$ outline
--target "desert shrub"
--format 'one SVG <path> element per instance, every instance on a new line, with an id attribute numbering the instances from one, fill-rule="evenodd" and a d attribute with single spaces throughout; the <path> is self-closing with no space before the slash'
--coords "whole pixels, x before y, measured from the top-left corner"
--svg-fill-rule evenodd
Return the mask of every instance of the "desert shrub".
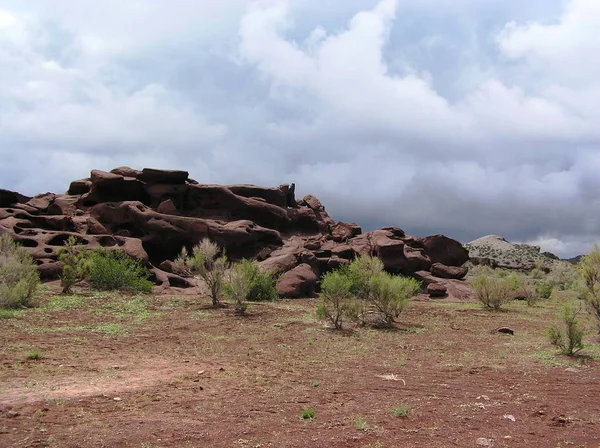
<path id="1" fill-rule="evenodd" d="M 276 288 L 276 278 L 271 272 L 262 272 L 257 264 L 250 260 L 245 259 L 240 262 L 240 267 L 249 279 L 250 283 L 250 290 L 247 297 L 248 301 L 255 302 L 274 301 L 279 297 Z"/>
<path id="2" fill-rule="evenodd" d="M 149 280 L 150 272 L 142 265 L 141 261 L 132 258 L 122 251 L 99 248 L 89 254 L 89 265 L 87 268 L 87 277 L 92 287 L 101 290 L 125 290 L 141 292 L 150 292 L 154 284 Z"/>
<path id="3" fill-rule="evenodd" d="M 319 318 L 329 320 L 335 329 L 341 329 L 343 324 L 343 318 L 356 313 L 349 313 L 352 299 L 351 291 L 352 287 L 352 281 L 346 272 L 338 271 L 334 271 L 326 274 L 322 280 L 320 297 L 321 301 L 317 309 L 317 314 Z"/>
<path id="4" fill-rule="evenodd" d="M 472 281 L 471 286 L 475 292 L 477 299 L 486 307 L 496 310 L 500 309 L 502 306 L 513 298 L 515 293 L 514 283 L 507 279 L 483 276 L 479 276 Z"/>
<path id="5" fill-rule="evenodd" d="M 0 308 L 9 309 L 30 306 L 40 282 L 38 270 L 33 258 L 6 233 L 0 236 Z"/>
<path id="6" fill-rule="evenodd" d="M 218 305 L 220 296 L 224 283 L 224 279 L 228 264 L 226 256 L 222 254 L 222 249 L 214 242 L 207 238 L 203 238 L 200 243 L 193 248 L 191 256 L 186 253 L 182 253 L 180 262 L 182 263 L 184 268 L 194 275 L 199 276 L 205 283 L 209 291 L 212 302 L 214 306 Z"/>
<path id="7" fill-rule="evenodd" d="M 548 329 L 548 334 L 551 343 L 559 348 L 564 355 L 572 356 L 584 348 L 583 339 L 584 333 L 579 327 L 577 317 L 581 311 L 581 307 L 577 308 L 568 304 L 563 307 L 561 314 L 561 319 L 565 328 L 565 333 L 557 327 L 553 326 Z"/>
<path id="8" fill-rule="evenodd" d="M 384 267 L 383 263 L 379 258 L 366 255 L 361 255 L 348 265 L 342 269 L 349 278 L 352 284 L 351 289 L 352 293 L 360 300 L 368 300 L 370 295 L 371 281 L 374 277 L 384 271 Z"/>
<path id="9" fill-rule="evenodd" d="M 537 295 L 542 299 L 546 299 L 546 300 L 551 298 L 553 290 L 554 290 L 554 286 L 551 282 L 547 281 L 542 281 L 537 284 L 535 290 Z"/>
<path id="10" fill-rule="evenodd" d="M 545 274 L 543 270 L 537 267 L 533 269 L 532 269 L 529 275 L 532 279 L 540 280 L 544 278 L 545 276 Z"/>
<path id="11" fill-rule="evenodd" d="M 368 299 L 369 303 L 378 315 L 378 322 L 380 326 L 389 327 L 395 321 L 406 307 L 410 298 L 416 295 L 420 290 L 420 284 L 415 279 L 391 275 L 387 273 L 381 272 L 374 275 L 369 283 L 370 292 Z"/>
<path id="12" fill-rule="evenodd" d="M 538 301 L 540 297 L 534 284 L 530 280 L 524 279 L 519 283 L 519 287 L 517 293 L 517 297 L 520 299 L 526 300 L 528 306 L 534 306 Z"/>
<path id="13" fill-rule="evenodd" d="M 74 236 L 70 236 L 63 246 L 58 251 L 58 260 L 63 263 L 63 271 L 61 277 L 62 293 L 69 293 L 72 287 L 85 278 L 90 268 L 90 259 L 84 251 L 78 249 L 76 239 Z"/>
<path id="14" fill-rule="evenodd" d="M 551 271 L 548 276 L 548 281 L 552 283 L 558 290 L 564 290 L 577 289 L 580 282 L 580 279 L 576 268 L 571 263 L 564 261 L 559 261 L 554 263 Z"/>
<path id="15" fill-rule="evenodd" d="M 582 280 L 584 286 L 581 293 L 588 305 L 590 311 L 594 316 L 598 322 L 600 330 L 600 246 L 595 245 L 593 250 L 582 258 L 577 268 Z"/>
<path id="16" fill-rule="evenodd" d="M 239 263 L 234 265 L 231 271 L 229 280 L 224 288 L 224 293 L 229 299 L 234 301 L 236 313 L 244 314 L 248 307 L 248 297 L 250 293 L 252 285 L 252 271 L 247 268 L 241 263 Z"/>

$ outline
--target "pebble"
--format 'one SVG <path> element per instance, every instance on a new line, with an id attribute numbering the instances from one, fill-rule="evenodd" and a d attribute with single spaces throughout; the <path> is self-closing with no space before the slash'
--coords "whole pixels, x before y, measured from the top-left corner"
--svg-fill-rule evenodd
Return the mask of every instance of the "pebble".
<path id="1" fill-rule="evenodd" d="M 122 398 L 118 397 L 116 397 L 112 400 L 119 402 L 122 401 Z"/>
<path id="2" fill-rule="evenodd" d="M 493 442 L 493 440 L 491 439 L 483 438 L 479 438 L 476 440 L 476 444 L 477 446 L 486 447 L 491 447 Z"/>
<path id="3" fill-rule="evenodd" d="M 510 420 L 508 421 L 515 422 L 516 420 L 516 418 L 512 415 L 505 415 L 502 417 L 506 420 Z"/>

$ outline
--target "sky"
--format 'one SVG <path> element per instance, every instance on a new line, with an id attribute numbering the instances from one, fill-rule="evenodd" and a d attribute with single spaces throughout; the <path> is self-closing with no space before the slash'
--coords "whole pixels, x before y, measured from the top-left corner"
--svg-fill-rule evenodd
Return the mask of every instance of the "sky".
<path id="1" fill-rule="evenodd" d="M 418 236 L 441 233 L 465 242 L 493 233 L 515 242 L 528 242 L 565 258 L 586 252 L 600 239 L 600 4 L 598 0 L 353 0 L 224 0 L 105 0 L 97 3 L 72 0 L 0 0 L 0 187 L 28 194 L 66 191 L 71 180 L 88 177 L 91 169 L 109 170 L 120 165 L 187 170 L 199 183 L 252 183 L 268 187 L 295 182 L 297 195 L 313 194 L 319 198 L 334 219 L 359 223 L 366 230 L 392 225 Z"/>

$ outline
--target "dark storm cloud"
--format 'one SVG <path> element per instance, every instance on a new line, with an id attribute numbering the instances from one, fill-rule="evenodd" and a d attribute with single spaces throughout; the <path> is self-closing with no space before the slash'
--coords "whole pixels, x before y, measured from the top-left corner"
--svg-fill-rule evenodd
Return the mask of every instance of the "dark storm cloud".
<path id="1" fill-rule="evenodd" d="M 296 182 L 299 194 L 317 194 L 335 219 L 355 221 L 368 228 L 395 224 L 414 234 L 445 233 L 465 241 L 487 234 L 499 234 L 511 240 L 537 242 L 565 257 L 586 250 L 600 235 L 599 213 L 600 123 L 600 42 L 595 38 L 600 21 L 600 6 L 595 0 L 505 1 L 382 0 L 261 1 L 250 4 L 240 0 L 225 2 L 141 0 L 123 3 L 112 0 L 87 5 L 71 0 L 7 0 L 0 10 L 0 169 L 2 186 L 31 194 L 46 190 L 65 191 L 69 180 L 86 176 L 91 168 L 109 169 L 118 165 L 187 168 L 199 182 L 250 182 L 267 185 Z"/>

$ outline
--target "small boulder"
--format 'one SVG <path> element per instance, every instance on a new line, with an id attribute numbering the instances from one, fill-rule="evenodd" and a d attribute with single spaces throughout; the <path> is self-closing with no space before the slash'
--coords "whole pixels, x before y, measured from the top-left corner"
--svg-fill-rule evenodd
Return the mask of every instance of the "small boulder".
<path id="1" fill-rule="evenodd" d="M 284 298 L 295 298 L 310 297 L 314 295 L 316 285 L 318 280 L 317 276 L 309 264 L 301 264 L 283 275 L 278 281 L 276 287 L 279 295 Z"/>
<path id="2" fill-rule="evenodd" d="M 427 293 L 428 293 L 430 297 L 443 297 L 445 296 L 447 292 L 447 286 L 441 283 L 431 283 L 427 285 Z"/>
<path id="3" fill-rule="evenodd" d="M 175 205 L 171 199 L 168 199 L 162 202 L 161 202 L 157 209 L 157 212 L 163 214 L 172 215 L 176 213 L 177 209 Z"/>

